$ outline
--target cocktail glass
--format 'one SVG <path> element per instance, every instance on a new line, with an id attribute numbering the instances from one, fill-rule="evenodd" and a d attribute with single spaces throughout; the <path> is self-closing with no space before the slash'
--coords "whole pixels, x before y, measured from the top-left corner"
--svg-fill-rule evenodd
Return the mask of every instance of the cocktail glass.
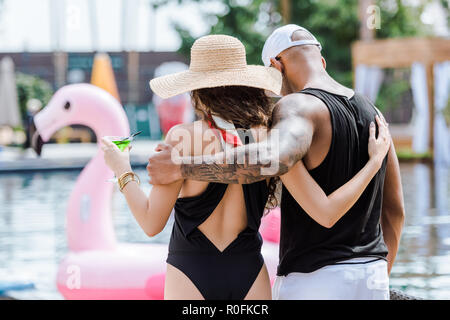
<path id="1" fill-rule="evenodd" d="M 128 137 L 108 136 L 105 137 L 115 144 L 122 152 L 127 148 L 137 135 L 138 135 L 143 131 L 139 131 L 139 132 L 133 134 Z M 113 178 L 107 180 L 107 182 L 117 182 L 117 177 L 113 177 Z"/>

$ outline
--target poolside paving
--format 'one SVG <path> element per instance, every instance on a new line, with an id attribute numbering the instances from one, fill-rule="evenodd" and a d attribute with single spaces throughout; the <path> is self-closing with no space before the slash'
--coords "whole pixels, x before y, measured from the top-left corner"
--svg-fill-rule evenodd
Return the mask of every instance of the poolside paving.
<path id="1" fill-rule="evenodd" d="M 46 170 L 79 170 L 83 168 L 98 151 L 98 147 L 96 143 L 71 143 L 69 144 L 47 144 L 43 146 L 42 153 L 39 158 L 32 149 L 23 150 L 19 148 L 5 147 L 0 147 L 0 173 L 5 172 L 39 171 Z M 156 146 L 160 141 L 150 140 L 138 140 L 133 142 L 133 147 L 131 153 L 131 163 L 133 167 L 141 167 L 147 165 L 148 157 L 153 153 Z"/>

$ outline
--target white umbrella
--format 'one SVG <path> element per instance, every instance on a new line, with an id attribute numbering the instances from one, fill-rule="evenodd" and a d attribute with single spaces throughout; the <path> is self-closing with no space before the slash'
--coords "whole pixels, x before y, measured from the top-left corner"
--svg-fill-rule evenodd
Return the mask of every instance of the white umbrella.
<path id="1" fill-rule="evenodd" d="M 21 125 L 21 119 L 19 110 L 17 92 L 15 78 L 14 68 L 14 64 L 11 58 L 7 56 L 3 58 L 0 62 L 0 126 L 4 125 L 13 127 Z"/>

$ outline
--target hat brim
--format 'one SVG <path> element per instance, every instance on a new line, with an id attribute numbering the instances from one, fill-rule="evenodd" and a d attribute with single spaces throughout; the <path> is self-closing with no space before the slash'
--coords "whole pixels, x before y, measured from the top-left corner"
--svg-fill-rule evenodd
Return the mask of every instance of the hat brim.
<path id="1" fill-rule="evenodd" d="M 225 86 L 245 86 L 259 88 L 271 91 L 277 95 L 280 95 L 282 83 L 282 76 L 280 72 L 274 68 L 254 65 L 248 65 L 245 69 L 237 70 L 227 70 L 203 72 L 196 72 L 189 70 L 152 79 L 150 82 L 150 87 L 160 97 L 165 99 L 187 92 L 198 89 Z"/>

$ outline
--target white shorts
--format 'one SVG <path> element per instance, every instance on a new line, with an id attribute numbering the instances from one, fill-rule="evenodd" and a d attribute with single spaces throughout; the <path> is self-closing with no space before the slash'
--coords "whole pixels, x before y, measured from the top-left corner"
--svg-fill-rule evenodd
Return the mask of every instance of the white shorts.
<path id="1" fill-rule="evenodd" d="M 387 266 L 387 262 L 381 259 L 376 261 L 357 264 L 345 264 L 329 265 L 310 273 L 291 273 L 286 276 L 277 276 L 273 288 L 273 300 L 389 300 L 389 280 Z M 361 262 L 370 261 L 375 258 L 356 258 L 340 262 Z"/>

